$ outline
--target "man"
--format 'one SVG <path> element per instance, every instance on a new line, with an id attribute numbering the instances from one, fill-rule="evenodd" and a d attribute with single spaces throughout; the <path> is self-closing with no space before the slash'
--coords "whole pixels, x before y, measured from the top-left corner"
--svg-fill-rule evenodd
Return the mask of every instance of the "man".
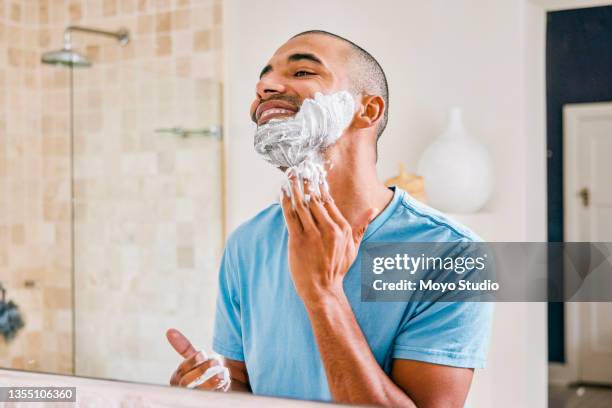
<path id="1" fill-rule="evenodd" d="M 490 305 L 482 303 L 360 302 L 360 272 L 355 262 L 361 242 L 468 242 L 480 239 L 473 233 L 416 201 L 400 189 L 388 189 L 376 176 L 377 142 L 387 123 L 388 91 L 384 73 L 374 58 L 362 49 L 347 40 L 327 32 L 311 31 L 296 35 L 279 48 L 262 71 L 251 110 L 252 119 L 260 126 L 271 120 L 295 115 L 302 101 L 319 92 L 327 94 L 346 89 L 356 96 L 356 111 L 352 121 L 338 141 L 323 152 L 324 158 L 334 163 L 328 175 L 330 194 L 314 195 L 306 202 L 294 176 L 290 177 L 294 206 L 284 193 L 279 204 L 272 205 L 238 228 L 228 240 L 222 262 L 213 349 L 223 356 L 231 374 L 231 389 L 276 396 L 386 406 L 450 407 L 463 406 L 473 377 L 473 369 L 484 367 L 492 312 Z M 184 386 L 199 378 L 215 362 L 198 353 L 178 331 L 170 329 L 167 338 L 185 359 L 172 376 L 171 384 Z M 217 388 L 221 377 L 216 376 L 199 386 L 204 389 Z"/>

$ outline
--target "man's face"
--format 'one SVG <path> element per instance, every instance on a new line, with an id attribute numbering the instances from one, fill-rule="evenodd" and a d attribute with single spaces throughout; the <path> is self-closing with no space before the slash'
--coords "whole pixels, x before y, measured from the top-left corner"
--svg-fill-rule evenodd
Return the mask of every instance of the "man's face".
<path id="1" fill-rule="evenodd" d="M 304 99 L 312 98 L 317 91 L 326 94 L 341 90 L 348 90 L 350 86 L 347 71 L 348 47 L 336 38 L 318 34 L 306 34 L 290 40 L 278 49 L 261 72 L 260 79 L 256 86 L 256 97 L 251 106 L 250 112 L 252 120 L 259 126 L 274 118 L 282 118 L 295 115 L 299 109 Z"/>

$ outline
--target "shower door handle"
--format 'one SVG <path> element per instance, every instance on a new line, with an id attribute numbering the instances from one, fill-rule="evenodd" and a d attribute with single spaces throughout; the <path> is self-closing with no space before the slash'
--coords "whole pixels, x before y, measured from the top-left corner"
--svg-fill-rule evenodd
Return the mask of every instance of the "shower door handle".
<path id="1" fill-rule="evenodd" d="M 155 133 L 168 133 L 176 135 L 185 138 L 194 135 L 208 136 L 212 137 L 221 138 L 222 134 L 222 128 L 219 126 L 213 126 L 202 128 L 190 129 L 177 126 L 170 128 L 161 128 L 155 129 Z"/>

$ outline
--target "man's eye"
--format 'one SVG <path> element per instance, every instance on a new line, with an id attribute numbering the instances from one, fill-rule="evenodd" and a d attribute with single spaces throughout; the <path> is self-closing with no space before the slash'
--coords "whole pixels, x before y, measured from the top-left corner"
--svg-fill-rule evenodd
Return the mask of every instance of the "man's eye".
<path id="1" fill-rule="evenodd" d="M 296 77 L 301 77 L 310 75 L 314 75 L 314 73 L 306 71 L 298 71 L 293 75 Z"/>

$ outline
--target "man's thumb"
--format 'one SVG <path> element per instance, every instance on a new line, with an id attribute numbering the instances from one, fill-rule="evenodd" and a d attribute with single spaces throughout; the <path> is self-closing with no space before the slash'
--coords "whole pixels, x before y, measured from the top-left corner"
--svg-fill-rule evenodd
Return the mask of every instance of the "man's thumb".
<path id="1" fill-rule="evenodd" d="M 379 208 L 371 208 L 365 212 L 358 223 L 358 227 L 354 230 L 353 234 L 353 238 L 356 245 L 359 245 L 369 225 L 379 213 Z"/>
<path id="2" fill-rule="evenodd" d="M 172 328 L 167 330 L 166 335 L 169 342 L 175 350 L 185 358 L 189 358 L 189 357 L 197 352 L 191 343 L 182 333 L 175 329 Z"/>

